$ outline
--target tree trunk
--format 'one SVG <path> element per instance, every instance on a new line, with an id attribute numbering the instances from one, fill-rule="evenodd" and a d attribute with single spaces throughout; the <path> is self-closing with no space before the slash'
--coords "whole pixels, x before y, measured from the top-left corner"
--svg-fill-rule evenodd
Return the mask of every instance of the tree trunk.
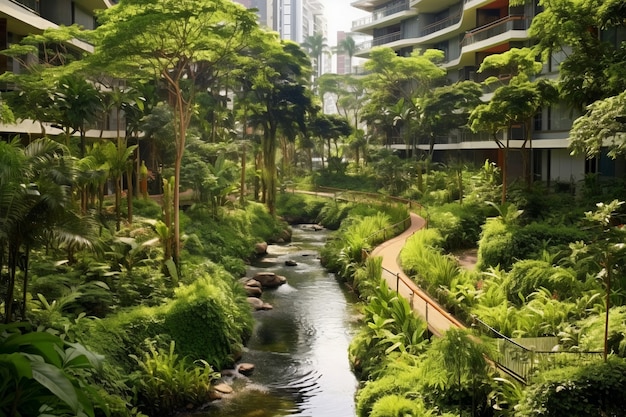
<path id="1" fill-rule="evenodd" d="M 271 215 L 275 217 L 276 191 L 276 133 L 277 129 L 274 123 L 270 122 L 268 128 L 265 129 L 263 140 L 263 163 L 264 195 L 265 203 Z"/>
<path id="2" fill-rule="evenodd" d="M 25 244 L 25 250 L 24 273 L 23 287 L 22 310 L 23 314 L 22 318 L 25 322 L 26 318 L 27 294 L 28 282 L 29 260 L 30 246 Z"/>

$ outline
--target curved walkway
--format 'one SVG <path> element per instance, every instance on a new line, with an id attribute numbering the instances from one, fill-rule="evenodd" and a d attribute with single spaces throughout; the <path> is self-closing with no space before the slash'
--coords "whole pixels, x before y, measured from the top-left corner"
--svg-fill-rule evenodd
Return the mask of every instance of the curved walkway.
<path id="1" fill-rule="evenodd" d="M 387 281 L 388 285 L 408 300 L 414 312 L 420 315 L 427 322 L 429 330 L 434 334 L 439 336 L 451 327 L 464 328 L 463 324 L 456 319 L 446 311 L 426 293 L 419 288 L 403 271 L 399 263 L 400 253 L 409 237 L 426 226 L 426 220 L 414 213 L 411 213 L 411 226 L 401 234 L 379 245 L 372 251 L 371 256 L 382 256 L 383 278 Z"/>

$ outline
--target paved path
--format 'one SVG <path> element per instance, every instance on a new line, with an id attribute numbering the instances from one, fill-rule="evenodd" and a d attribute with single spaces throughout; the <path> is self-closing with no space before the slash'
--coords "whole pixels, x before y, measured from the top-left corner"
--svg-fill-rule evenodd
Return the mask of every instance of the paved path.
<path id="1" fill-rule="evenodd" d="M 371 256 L 382 256 L 383 276 L 390 287 L 396 290 L 410 302 L 414 311 L 427 321 L 430 332 L 439 336 L 448 329 L 452 327 L 464 328 L 462 324 L 442 308 L 414 283 L 409 278 L 402 270 L 399 264 L 399 255 L 407 239 L 413 234 L 426 226 L 426 221 L 421 217 L 411 212 L 411 224 L 409 228 L 401 234 L 390 240 L 384 242 L 373 250 Z"/>

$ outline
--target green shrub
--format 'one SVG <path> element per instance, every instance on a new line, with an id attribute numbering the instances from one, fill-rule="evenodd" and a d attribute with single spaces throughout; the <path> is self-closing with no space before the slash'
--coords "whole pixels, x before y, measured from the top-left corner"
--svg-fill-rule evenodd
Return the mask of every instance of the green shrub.
<path id="1" fill-rule="evenodd" d="M 457 203 L 450 203 L 429 208 L 428 215 L 429 227 L 437 228 L 440 232 L 444 239 L 442 246 L 445 250 L 450 251 L 465 248 L 475 247 L 480 237 L 481 227 L 486 220 L 488 212 L 488 207 L 483 204 L 467 204 L 461 205 Z"/>
<path id="2" fill-rule="evenodd" d="M 453 280 L 460 275 L 460 270 L 456 262 L 451 256 L 443 254 L 436 245 L 442 241 L 438 230 L 434 229 L 427 229 L 416 233 L 408 239 L 406 244 L 401 253 L 400 259 L 403 267 L 406 272 L 417 276 L 419 283 L 433 294 L 441 288 L 445 288 L 449 289 Z"/>
<path id="3" fill-rule="evenodd" d="M 377 365 L 381 368 L 382 373 L 379 378 L 367 381 L 363 387 L 357 392 L 356 399 L 356 411 L 358 417 L 365 417 L 370 416 L 376 403 L 383 398 L 391 396 L 396 396 L 402 398 L 413 398 L 416 403 L 422 403 L 418 393 L 419 388 L 422 384 L 421 378 L 416 368 L 415 364 L 400 360 L 386 366 Z M 416 414 L 418 417 L 422 414 Z"/>
<path id="4" fill-rule="evenodd" d="M 605 363 L 599 362 L 594 365 L 571 367 L 541 373 L 541 381 L 532 385 L 524 391 L 524 396 L 516 409 L 515 416 L 524 417 L 596 416 L 624 416 L 623 394 L 626 390 L 626 363 L 621 359 L 613 359 Z"/>
<path id="5" fill-rule="evenodd" d="M 87 346 L 104 355 L 114 366 L 119 367 L 128 373 L 135 369 L 137 365 L 135 361 L 131 359 L 130 355 L 143 356 L 144 341 L 148 339 L 154 340 L 167 333 L 164 324 L 164 315 L 162 307 L 147 307 L 141 306 L 128 309 L 95 321 L 81 321 L 79 329 L 81 334 L 80 338 Z M 160 338 L 164 343 L 169 343 L 169 339 L 166 335 Z"/>
<path id="6" fill-rule="evenodd" d="M 433 415 L 432 411 L 426 409 L 423 403 L 411 398 L 406 398 L 399 395 L 388 395 L 383 397 L 382 397 L 375 402 L 369 415 L 369 417 L 398 417 L 417 416 L 428 417 Z"/>
<path id="7" fill-rule="evenodd" d="M 541 223 L 535 222 L 515 230 L 513 237 L 513 243 L 515 247 L 521 249 L 517 259 L 538 258 L 544 249 L 549 248 L 549 252 L 553 254 L 568 249 L 569 244 L 577 241 L 588 240 L 589 234 L 577 226 L 553 225 L 546 223 Z"/>
<path id="8" fill-rule="evenodd" d="M 201 241 L 197 234 L 193 233 L 184 236 L 182 241 L 183 247 L 189 254 L 194 255 L 203 255 L 205 250 L 204 246 Z"/>
<path id="9" fill-rule="evenodd" d="M 483 227 L 479 244 L 477 270 L 485 270 L 490 267 L 494 267 L 499 266 L 504 269 L 509 269 L 516 259 L 519 252 L 515 250 L 516 248 L 513 242 L 513 226 L 508 226 L 496 218 L 489 218 Z"/>
<path id="10" fill-rule="evenodd" d="M 155 347 L 155 342 L 150 342 L 146 353 L 141 357 L 133 356 L 139 366 L 139 371 L 134 375 L 135 385 L 137 386 L 139 407 L 149 415 L 154 416 L 163 416 L 172 415 L 184 409 L 199 407 L 209 402 L 212 384 L 219 376 L 206 361 L 189 362 L 175 353 L 175 344 L 172 340 L 168 350 Z"/>
<path id="11" fill-rule="evenodd" d="M 176 297 L 169 306 L 164 318 L 164 325 L 168 333 L 177 344 L 177 349 L 180 354 L 188 357 L 192 360 L 203 359 L 212 365 L 218 368 L 233 361 L 233 354 L 241 352 L 244 341 L 250 335 L 252 324 L 251 310 L 245 299 L 244 291 L 238 283 L 223 277 L 205 275 L 199 277 L 190 285 L 179 289 L 176 293 Z"/>
<path id="12" fill-rule="evenodd" d="M 326 198 L 303 194 L 293 193 L 280 193 L 277 199 L 277 214 L 279 215 L 289 223 L 311 223 L 315 222 L 324 206 L 327 202 Z"/>
<path id="13" fill-rule="evenodd" d="M 597 314 L 593 314 L 582 320 L 576 322 L 576 327 L 579 331 L 577 345 L 571 346 L 574 350 L 589 351 L 602 351 L 604 346 L 605 316 L 602 306 L 602 301 L 598 300 L 600 303 Z M 609 322 L 608 348 L 609 352 L 626 358 L 626 306 L 617 306 L 610 309 Z"/>
<path id="14" fill-rule="evenodd" d="M 576 280 L 575 272 L 561 267 L 556 267 L 545 261 L 541 260 L 536 260 L 529 259 L 516 262 L 511 269 L 509 276 L 511 280 L 511 286 L 507 291 L 509 300 L 519 305 L 527 297 L 539 288 L 545 288 L 555 297 L 561 300 L 578 296 L 581 292 L 582 288 L 582 284 Z"/>
<path id="15" fill-rule="evenodd" d="M 135 215 L 153 219 L 160 219 L 162 216 L 162 208 L 157 202 L 152 199 L 134 198 L 133 201 L 133 212 Z M 123 204 L 122 210 L 126 211 L 126 199 L 124 199 Z"/>

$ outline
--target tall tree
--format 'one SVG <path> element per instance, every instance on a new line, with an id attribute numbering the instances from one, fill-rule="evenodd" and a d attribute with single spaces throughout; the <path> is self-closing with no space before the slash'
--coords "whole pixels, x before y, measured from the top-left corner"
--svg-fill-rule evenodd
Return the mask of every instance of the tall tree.
<path id="1" fill-rule="evenodd" d="M 46 29 L 42 34 L 31 34 L 21 39 L 19 43 L 12 43 L 8 49 L 0 52 L 14 60 L 23 70 L 19 72 L 6 71 L 0 76 L 0 80 L 14 85 L 15 89 L 7 95 L 8 102 L 15 111 L 18 120 L 33 120 L 39 123 L 41 130 L 41 136 L 46 136 L 46 123 L 59 123 L 58 107 L 53 103 L 59 84 L 59 78 L 70 76 L 73 70 L 68 71 L 67 64 L 76 60 L 81 55 L 75 50 L 76 45 L 81 43 L 84 33 L 78 25 Z M 80 97 L 74 97 L 73 100 L 80 100 Z"/>
<path id="2" fill-rule="evenodd" d="M 310 125 L 311 134 L 315 135 L 325 142 L 328 153 L 327 161 L 330 163 L 332 156 L 332 149 L 331 142 L 335 143 L 336 158 L 339 158 L 337 140 L 342 137 L 347 138 L 352 133 L 353 129 L 345 118 L 337 115 L 317 114 L 312 117 Z"/>
<path id="3" fill-rule="evenodd" d="M 294 124 L 302 131 L 306 130 L 305 122 L 306 116 L 312 109 L 311 93 L 307 89 L 310 61 L 300 46 L 292 42 L 267 38 L 250 51 L 250 58 L 241 74 L 241 81 L 244 85 L 243 91 L 248 92 L 250 105 L 248 109 L 251 114 L 248 122 L 253 126 L 262 128 L 261 146 L 262 158 L 262 176 L 263 198 L 271 214 L 275 214 L 277 179 L 276 160 L 278 143 L 277 138 L 279 128 L 293 129 Z"/>
<path id="4" fill-rule="evenodd" d="M 205 89 L 216 85 L 218 79 L 234 68 L 229 64 L 237 59 L 237 54 L 246 47 L 249 34 L 258 29 L 255 15 L 236 3 L 224 0 L 164 0 L 144 2 L 121 0 L 117 5 L 106 10 L 98 16 L 102 24 L 95 30 L 96 51 L 90 58 L 92 63 L 106 66 L 113 75 L 125 78 L 159 79 L 167 90 L 169 103 L 174 110 L 176 128 L 174 174 L 174 241 L 173 260 L 178 265 L 180 254 L 180 172 L 189 124 L 193 114 L 196 101 L 196 93 L 200 87 Z"/>
<path id="5" fill-rule="evenodd" d="M 312 35 L 306 36 L 302 45 L 302 46 L 313 60 L 315 79 L 319 78 L 322 74 L 323 56 L 330 50 L 325 37 L 319 32 Z"/>
<path id="6" fill-rule="evenodd" d="M 348 61 L 347 65 L 348 69 L 348 73 L 351 74 L 352 72 L 352 59 L 358 49 L 355 41 L 352 36 L 347 36 L 339 42 L 337 46 L 337 51 L 344 54 L 348 56 Z"/>
<path id="7" fill-rule="evenodd" d="M 54 105 L 58 110 L 56 121 L 64 131 L 66 138 L 66 146 L 70 147 L 70 139 L 77 131 L 79 134 L 79 155 L 81 158 L 85 156 L 85 146 L 86 132 L 89 128 L 96 120 L 103 107 L 102 99 L 101 95 L 94 85 L 86 80 L 81 76 L 77 74 L 71 74 L 61 78 L 55 90 L 53 107 Z"/>
<path id="8" fill-rule="evenodd" d="M 594 102 L 588 106 L 585 114 L 576 119 L 570 132 L 570 149 L 573 155 L 583 155 L 587 158 L 594 158 L 600 154 L 602 147 L 608 146 L 609 150 L 608 155 L 613 158 L 626 155 L 626 91 L 618 95 Z"/>
<path id="9" fill-rule="evenodd" d="M 481 103 L 482 89 L 480 85 L 472 81 L 464 81 L 453 84 L 439 87 L 434 89 L 432 93 L 422 98 L 419 103 L 420 115 L 418 122 L 418 127 L 421 136 L 427 138 L 429 147 L 429 158 L 433 155 L 436 136 L 441 136 L 449 134 L 454 129 L 463 128 L 467 126 L 469 115 L 474 108 Z"/>
<path id="10" fill-rule="evenodd" d="M 377 116 L 381 108 L 393 114 L 395 108 L 402 98 L 403 105 L 408 106 L 404 113 L 412 119 L 420 119 L 422 112 L 420 105 L 425 99 L 431 95 L 434 88 L 443 84 L 445 80 L 446 71 L 438 65 L 443 58 L 443 52 L 438 50 L 415 51 L 408 57 L 398 57 L 393 49 L 380 47 L 373 49 L 369 60 L 364 66 L 370 73 L 365 77 L 364 82 L 370 100 L 364 107 L 364 112 L 368 121 L 381 121 L 385 119 Z M 411 120 L 405 118 L 404 125 L 410 128 Z M 398 113 L 391 116 L 392 121 Z"/>
<path id="11" fill-rule="evenodd" d="M 532 21 L 529 34 L 538 41 L 536 46 L 546 60 L 556 56 L 559 61 L 559 86 L 564 100 L 577 110 L 581 110 L 596 100 L 616 95 L 626 90 L 626 43 L 619 41 L 618 31 L 626 22 L 626 9 L 622 0 L 596 0 L 568 1 L 541 1 L 542 10 Z"/>
<path id="12" fill-rule="evenodd" d="M 532 149 L 532 134 L 531 126 L 532 118 L 542 106 L 555 100 L 558 94 L 555 86 L 549 80 L 543 79 L 530 81 L 531 77 L 541 71 L 541 63 L 536 61 L 534 51 L 528 48 L 518 49 L 514 48 L 504 53 L 490 56 L 482 62 L 479 72 L 494 68 L 504 69 L 513 75 L 508 84 L 504 84 L 497 88 L 489 102 L 477 106 L 470 115 L 469 123 L 473 131 L 486 131 L 491 133 L 496 144 L 502 151 L 502 192 L 501 203 L 506 201 L 508 175 L 507 170 L 507 165 L 510 149 L 517 149 L 521 152 L 524 164 L 524 171 L 528 185 L 532 180 L 528 159 L 529 149 Z M 522 125 L 524 134 L 521 146 L 515 148 L 511 142 L 511 130 L 514 125 Z M 505 131 L 505 137 L 504 141 L 496 137 L 499 131 Z M 497 77 L 491 77 L 484 82 L 489 83 L 498 82 Z"/>

